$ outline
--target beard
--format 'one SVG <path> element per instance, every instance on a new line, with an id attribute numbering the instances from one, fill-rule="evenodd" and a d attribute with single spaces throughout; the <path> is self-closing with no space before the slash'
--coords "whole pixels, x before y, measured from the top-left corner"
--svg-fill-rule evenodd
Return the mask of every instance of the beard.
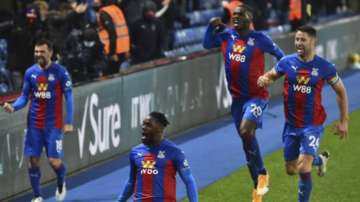
<path id="1" fill-rule="evenodd" d="M 46 61 L 46 58 L 42 56 L 38 56 L 34 58 L 35 62 L 36 63 L 40 65 L 42 67 L 46 67 L 48 64 L 49 63 L 47 59 Z"/>

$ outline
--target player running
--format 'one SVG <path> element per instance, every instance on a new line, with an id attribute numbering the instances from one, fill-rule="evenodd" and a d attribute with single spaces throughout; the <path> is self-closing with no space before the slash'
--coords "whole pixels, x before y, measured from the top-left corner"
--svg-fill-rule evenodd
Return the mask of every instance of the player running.
<path id="1" fill-rule="evenodd" d="M 253 202 L 261 202 L 263 196 L 268 190 L 269 176 L 264 166 L 258 143 L 255 134 L 256 129 L 262 127 L 262 116 L 268 102 L 269 94 L 265 88 L 257 86 L 257 78 L 264 73 L 264 64 L 265 66 L 264 52 L 269 53 L 274 56 L 279 60 L 283 57 L 283 53 L 269 37 L 263 33 L 252 30 L 250 27 L 252 20 L 252 14 L 249 8 L 245 5 L 241 5 L 235 9 L 232 20 L 234 28 L 227 27 L 221 22 L 220 18 L 215 18 L 211 19 L 202 45 L 206 48 L 220 47 L 224 57 L 226 77 L 228 84 L 228 89 L 232 97 L 232 102 L 231 111 L 237 131 L 243 143 L 243 147 L 246 157 L 247 163 L 254 185 L 254 189 L 252 194 Z"/>
<path id="2" fill-rule="evenodd" d="M 340 112 L 340 121 L 336 126 L 336 133 L 341 139 L 347 136 L 348 130 L 348 102 L 346 90 L 336 71 L 335 66 L 324 59 L 315 54 L 316 30 L 310 26 L 302 26 L 297 29 L 295 36 L 295 46 L 297 53 L 286 56 L 271 70 L 259 78 L 258 83 L 259 87 L 269 86 L 281 76 L 285 76 L 283 93 L 284 99 L 284 106 L 286 122 L 283 133 L 284 151 L 284 156 L 286 163 L 286 170 L 289 175 L 299 175 L 299 181 L 298 202 L 309 202 L 312 188 L 311 170 L 313 165 L 318 166 L 318 175 L 323 176 L 326 171 L 326 165 L 330 155 L 328 151 L 317 156 L 317 151 L 319 147 L 320 139 L 324 129 L 323 124 L 326 118 L 326 113 L 321 103 L 321 92 L 325 83 L 330 84 L 337 96 L 338 105 Z"/>

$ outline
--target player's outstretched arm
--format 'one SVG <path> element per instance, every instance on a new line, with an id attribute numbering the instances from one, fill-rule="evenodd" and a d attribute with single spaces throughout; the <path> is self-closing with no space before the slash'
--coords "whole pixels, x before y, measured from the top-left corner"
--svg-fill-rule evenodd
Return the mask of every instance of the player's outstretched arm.
<path id="1" fill-rule="evenodd" d="M 191 170 L 188 168 L 184 168 L 179 170 L 179 174 L 181 178 L 186 186 L 187 195 L 190 202 L 198 202 L 198 192 L 195 180 L 192 174 L 191 175 Z"/>
<path id="2" fill-rule="evenodd" d="M 281 76 L 276 72 L 275 68 L 271 69 L 271 70 L 267 72 L 263 75 L 258 78 L 257 85 L 260 87 L 267 87 L 269 86 Z"/>
<path id="3" fill-rule="evenodd" d="M 340 119 L 339 123 L 335 125 L 335 134 L 340 136 L 341 139 L 347 137 L 348 133 L 348 107 L 348 99 L 345 87 L 341 79 L 339 77 L 339 80 L 334 84 L 332 86 L 337 96 L 336 98 L 337 100 L 338 106 L 340 113 Z"/>

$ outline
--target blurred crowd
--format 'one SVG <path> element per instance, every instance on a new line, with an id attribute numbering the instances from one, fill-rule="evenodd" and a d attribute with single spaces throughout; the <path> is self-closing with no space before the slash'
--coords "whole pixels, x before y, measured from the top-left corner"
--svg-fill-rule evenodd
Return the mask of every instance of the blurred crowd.
<path id="1" fill-rule="evenodd" d="M 309 21 L 317 22 L 318 16 L 334 14 L 348 10 L 348 2 L 344 0 L 232 0 L 226 1 L 212 0 L 13 0 L 13 5 L 8 8 L 0 8 L 0 94 L 19 89 L 23 75 L 27 68 L 33 64 L 33 45 L 36 40 L 42 38 L 50 39 L 54 44 L 55 52 L 53 60 L 67 67 L 72 76 L 74 82 L 83 82 L 111 74 L 126 72 L 132 65 L 142 63 L 151 60 L 164 57 L 164 51 L 174 49 L 174 38 L 176 29 L 187 28 L 192 26 L 187 14 L 201 10 L 216 8 L 223 9 L 222 20 L 230 24 L 233 6 L 243 3 L 247 4 L 253 8 L 254 14 L 254 26 L 256 30 L 266 30 L 271 27 L 290 23 L 292 29 Z"/>

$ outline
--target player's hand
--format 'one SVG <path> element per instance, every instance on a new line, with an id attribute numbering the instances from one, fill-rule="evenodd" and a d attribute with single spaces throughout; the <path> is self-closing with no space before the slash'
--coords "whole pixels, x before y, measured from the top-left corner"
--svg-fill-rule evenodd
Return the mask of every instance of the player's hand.
<path id="1" fill-rule="evenodd" d="M 263 75 L 264 76 L 260 76 L 257 81 L 257 85 L 260 87 L 267 87 L 271 85 L 272 84 L 272 80 L 271 80 L 267 77 Z"/>
<path id="2" fill-rule="evenodd" d="M 10 113 L 14 112 L 14 109 L 12 105 L 6 102 L 5 102 L 3 106 L 3 108 L 6 112 Z"/>
<path id="3" fill-rule="evenodd" d="M 65 124 L 63 128 L 64 133 L 72 132 L 73 130 L 73 125 L 71 124 Z"/>
<path id="4" fill-rule="evenodd" d="M 346 138 L 348 135 L 348 121 L 342 121 L 344 122 L 340 122 L 336 124 L 335 125 L 334 130 L 334 134 L 339 136 L 340 138 L 341 139 Z"/>
<path id="5" fill-rule="evenodd" d="M 213 27 L 222 26 L 222 25 L 225 26 L 222 21 L 220 17 L 214 17 L 209 20 L 209 25 L 210 23 Z"/>

